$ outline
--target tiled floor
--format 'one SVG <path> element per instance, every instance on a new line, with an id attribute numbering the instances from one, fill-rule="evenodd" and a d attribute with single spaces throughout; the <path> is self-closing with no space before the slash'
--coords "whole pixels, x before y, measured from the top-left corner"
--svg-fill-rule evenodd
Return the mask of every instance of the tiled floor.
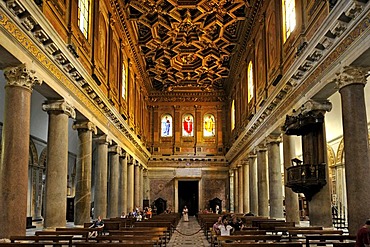
<path id="1" fill-rule="evenodd" d="M 206 239 L 206 238 L 203 231 L 201 230 L 200 226 L 195 217 L 190 216 L 189 218 L 189 222 L 184 222 L 182 219 L 177 226 L 176 230 L 167 246 L 170 247 L 177 247 L 181 246 L 188 247 L 209 247 L 210 245 Z"/>

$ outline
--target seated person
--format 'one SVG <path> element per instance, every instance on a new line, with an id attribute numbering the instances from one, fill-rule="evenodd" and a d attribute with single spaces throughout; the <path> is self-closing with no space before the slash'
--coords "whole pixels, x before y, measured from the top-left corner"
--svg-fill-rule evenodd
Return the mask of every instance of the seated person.
<path id="1" fill-rule="evenodd" d="M 89 228 L 102 228 L 104 227 L 104 223 L 102 219 L 101 220 L 101 216 L 98 216 L 98 219 L 95 221 L 93 223 Z M 93 231 L 89 233 L 89 237 L 96 237 L 98 235 L 98 231 Z"/>
<path id="2" fill-rule="evenodd" d="M 240 231 L 243 227 L 241 220 L 240 220 L 234 215 L 232 218 L 231 223 L 230 221 L 230 225 L 234 228 L 235 231 Z"/>
<path id="3" fill-rule="evenodd" d="M 220 233 L 221 236 L 230 236 L 231 234 L 234 230 L 234 228 L 228 223 L 228 219 L 226 215 L 225 214 L 222 218 L 222 223 L 223 224 L 219 225 Z"/>
<path id="4" fill-rule="evenodd" d="M 213 231 L 217 234 L 215 235 L 220 235 L 221 231 L 220 233 L 220 229 L 219 226 L 222 225 L 222 216 L 218 217 L 218 219 L 216 223 L 214 223 L 213 227 Z"/>

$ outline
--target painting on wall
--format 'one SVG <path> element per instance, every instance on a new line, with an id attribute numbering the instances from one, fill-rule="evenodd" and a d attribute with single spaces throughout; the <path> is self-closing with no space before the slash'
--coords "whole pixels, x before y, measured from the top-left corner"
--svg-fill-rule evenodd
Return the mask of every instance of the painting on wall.
<path id="1" fill-rule="evenodd" d="M 203 133 L 204 137 L 211 137 L 215 136 L 215 118 L 213 114 L 205 114 L 204 117 L 204 124 Z"/>
<path id="2" fill-rule="evenodd" d="M 186 137 L 190 137 L 194 136 L 194 119 L 192 115 L 190 114 L 184 114 L 182 122 L 182 136 Z"/>
<path id="3" fill-rule="evenodd" d="M 164 137 L 172 137 L 172 128 L 173 124 L 172 117 L 170 114 L 165 114 L 162 116 L 161 123 L 161 136 Z"/>

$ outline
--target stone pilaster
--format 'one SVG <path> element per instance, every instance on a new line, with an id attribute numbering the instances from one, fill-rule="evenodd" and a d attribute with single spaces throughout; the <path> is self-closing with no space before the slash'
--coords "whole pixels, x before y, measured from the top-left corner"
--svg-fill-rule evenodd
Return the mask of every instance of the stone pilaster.
<path id="1" fill-rule="evenodd" d="M 103 218 L 107 218 L 107 197 L 108 189 L 107 191 L 108 159 L 108 145 L 112 143 L 111 139 L 106 136 L 108 135 L 103 135 L 98 138 L 96 138 L 97 144 L 98 161 L 95 165 L 95 169 L 94 200 L 94 216 L 95 220 L 99 215 Z"/>
<path id="2" fill-rule="evenodd" d="M 31 104 L 31 97 L 33 86 L 41 83 L 35 75 L 35 71 L 28 70 L 24 64 L 17 67 L 4 69 L 4 75 L 6 79 L 4 107 L 4 123 L 2 131 L 1 154 L 0 167 L 1 171 L 0 174 L 1 178 L 0 183 L 0 207 L 3 212 L 0 217 L 2 223 L 0 226 L 0 238 L 8 238 L 12 235 L 25 235 L 25 222 L 27 214 L 28 165 L 29 159 L 30 114 Z"/>
<path id="3" fill-rule="evenodd" d="M 229 190 L 229 196 L 230 200 L 229 205 L 230 208 L 229 209 L 230 212 L 234 212 L 234 173 L 233 169 L 230 169 L 229 172 L 229 185 L 230 183 Z"/>
<path id="4" fill-rule="evenodd" d="M 120 161 L 120 165 L 121 169 L 120 174 L 120 178 L 119 197 L 119 209 L 126 214 L 128 213 L 127 204 L 127 155 L 125 151 L 123 151 L 122 154 Z"/>
<path id="5" fill-rule="evenodd" d="M 93 133 L 97 135 L 97 128 L 92 122 L 87 121 L 83 122 L 75 122 L 72 128 L 78 131 L 78 137 L 79 141 L 78 146 L 78 152 L 76 166 L 76 190 L 75 194 L 74 225 L 83 225 L 83 223 L 91 221 L 90 220 L 91 194 L 91 180 L 92 158 L 92 137 Z"/>
<path id="6" fill-rule="evenodd" d="M 118 192 L 119 186 L 119 158 L 122 152 L 122 150 L 119 146 L 115 145 L 108 149 L 109 155 L 109 173 L 108 202 L 108 212 L 107 217 L 109 218 L 116 217 L 120 216 L 119 207 L 118 209 L 119 190 Z"/>
<path id="7" fill-rule="evenodd" d="M 298 194 L 294 192 L 293 192 L 291 188 L 285 186 L 285 205 L 286 217 L 286 221 L 291 222 L 295 222 L 297 225 L 300 221 L 299 204 L 298 198 Z M 287 176 L 286 169 L 291 166 L 291 160 L 296 157 L 294 137 L 287 135 L 283 134 L 283 145 L 284 167 L 284 184 L 288 183 L 287 182 Z"/>
<path id="8" fill-rule="evenodd" d="M 49 101 L 43 104 L 43 110 L 48 112 L 49 118 L 47 153 L 46 180 L 45 187 L 44 225 L 44 228 L 48 228 L 65 227 L 66 223 L 67 186 L 68 164 L 68 117 L 75 118 L 75 111 L 70 105 L 63 100 L 58 100 L 56 101 Z"/>
<path id="9" fill-rule="evenodd" d="M 130 156 L 129 155 L 127 164 L 128 166 L 127 174 L 128 186 L 127 200 L 128 208 L 128 212 L 132 212 L 133 211 L 135 206 L 134 205 L 134 161 L 132 157 Z"/>
<path id="10" fill-rule="evenodd" d="M 249 189 L 250 191 L 249 174 L 249 164 L 248 159 L 244 159 L 242 162 L 243 170 L 243 212 L 246 213 L 250 212 L 250 194 Z"/>
<path id="11" fill-rule="evenodd" d="M 269 198 L 268 191 L 268 177 L 267 170 L 268 172 L 267 157 L 267 150 L 265 145 L 264 144 L 260 144 L 257 149 L 257 168 L 258 180 L 257 185 L 258 183 L 258 215 L 261 216 L 269 216 L 269 212 L 268 207 L 269 206 L 268 199 Z"/>
<path id="12" fill-rule="evenodd" d="M 283 193 L 282 174 L 280 160 L 280 150 L 279 145 L 281 141 L 281 137 L 280 133 L 278 134 L 270 134 L 266 140 L 267 144 L 268 152 L 268 166 L 269 188 L 270 215 L 270 218 L 284 218 L 283 205 Z"/>
<path id="13" fill-rule="evenodd" d="M 346 186 L 347 190 L 348 220 L 349 234 L 355 234 L 359 227 L 364 224 L 365 220 L 369 217 L 369 211 L 364 209 L 364 205 L 370 205 L 370 195 L 368 190 L 370 181 L 370 167 L 369 154 L 368 131 L 364 88 L 368 74 L 369 68 L 350 67 L 346 67 L 338 75 L 336 80 L 341 97 L 343 130 L 344 138 Z"/>
<path id="14" fill-rule="evenodd" d="M 257 156 L 255 153 L 251 153 L 248 155 L 249 165 L 249 184 L 250 204 L 250 212 L 257 216 L 258 213 L 258 178 L 257 173 L 258 175 L 257 168 Z"/>

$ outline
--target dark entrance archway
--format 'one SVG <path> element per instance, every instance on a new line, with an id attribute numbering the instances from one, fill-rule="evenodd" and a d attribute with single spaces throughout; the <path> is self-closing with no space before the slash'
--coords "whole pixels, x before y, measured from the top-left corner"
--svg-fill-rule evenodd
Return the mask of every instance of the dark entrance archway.
<path id="1" fill-rule="evenodd" d="M 182 212 L 183 209 L 185 205 L 188 207 L 189 211 L 189 215 L 192 216 L 196 214 L 199 210 L 198 206 L 199 198 L 199 181 L 178 181 L 178 200 L 179 204 L 178 212 Z"/>

